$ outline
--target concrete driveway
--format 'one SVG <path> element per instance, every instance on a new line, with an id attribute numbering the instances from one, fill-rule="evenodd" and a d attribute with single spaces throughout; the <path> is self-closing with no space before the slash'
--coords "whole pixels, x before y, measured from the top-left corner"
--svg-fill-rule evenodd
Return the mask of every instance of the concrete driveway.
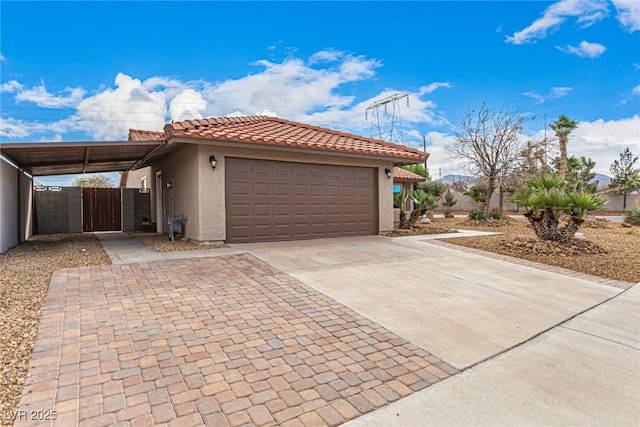
<path id="1" fill-rule="evenodd" d="M 28 415 L 56 411 L 56 419 L 37 419 L 35 425 L 279 425 L 304 426 L 349 424 L 366 426 L 479 425 L 640 425 L 640 286 L 605 280 L 447 245 L 422 236 L 394 239 L 375 237 L 236 245 L 226 251 L 165 256 L 156 254 L 124 235 L 100 237 L 115 265 L 56 271 L 52 277 L 16 425 L 34 425 Z"/>
<path id="2" fill-rule="evenodd" d="M 443 244 L 432 244 L 421 238 L 390 239 L 377 237 L 236 245 L 236 249 L 248 252 L 331 297 L 423 348 L 464 372 L 391 405 L 351 421 L 352 425 L 494 425 L 498 424 L 557 425 L 640 425 L 640 290 L 638 286 L 626 291 L 631 284 L 609 281 L 545 266 L 543 270 L 528 262 L 505 262 L 503 257 L 482 255 Z"/>

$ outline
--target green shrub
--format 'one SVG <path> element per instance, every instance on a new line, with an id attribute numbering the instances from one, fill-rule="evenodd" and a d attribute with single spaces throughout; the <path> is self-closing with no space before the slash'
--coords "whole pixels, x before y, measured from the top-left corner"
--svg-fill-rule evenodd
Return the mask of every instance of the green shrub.
<path id="1" fill-rule="evenodd" d="M 487 218 L 486 217 L 483 210 L 479 209 L 474 209 L 469 212 L 468 219 L 471 220 L 484 220 Z"/>
<path id="2" fill-rule="evenodd" d="M 628 210 L 625 214 L 625 222 L 635 225 L 640 225 L 640 207 L 639 207 Z"/>
<path id="3" fill-rule="evenodd" d="M 502 212 L 496 207 L 495 207 L 491 209 L 489 213 L 489 218 L 497 220 L 500 220 L 502 217 Z"/>

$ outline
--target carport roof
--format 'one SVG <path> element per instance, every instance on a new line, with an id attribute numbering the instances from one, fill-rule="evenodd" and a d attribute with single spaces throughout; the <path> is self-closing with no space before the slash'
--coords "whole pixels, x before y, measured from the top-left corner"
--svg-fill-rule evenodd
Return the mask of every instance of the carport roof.
<path id="1" fill-rule="evenodd" d="M 0 153 L 33 176 L 108 172 L 125 171 L 133 168 L 165 142 L 152 139 L 151 141 L 73 142 L 16 143 L 3 143 L 0 147 Z"/>

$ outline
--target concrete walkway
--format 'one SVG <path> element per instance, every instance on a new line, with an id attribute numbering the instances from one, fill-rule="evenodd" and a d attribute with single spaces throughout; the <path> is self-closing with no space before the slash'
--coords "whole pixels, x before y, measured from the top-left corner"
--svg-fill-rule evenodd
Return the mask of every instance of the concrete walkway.
<path id="1" fill-rule="evenodd" d="M 204 258 L 225 255 L 237 254 L 241 252 L 231 248 L 219 248 L 208 250 L 182 251 L 170 252 L 158 252 L 143 243 L 134 237 L 125 233 L 119 232 L 98 232 L 94 234 L 100 241 L 105 251 L 114 265 L 169 260 L 199 258 Z"/>
<path id="2" fill-rule="evenodd" d="M 637 285 L 614 299 L 567 322 L 562 324 L 510 351 L 418 393 L 346 424 L 350 427 L 397 426 L 468 426 L 525 425 L 640 426 L 640 310 L 640 286 Z"/>

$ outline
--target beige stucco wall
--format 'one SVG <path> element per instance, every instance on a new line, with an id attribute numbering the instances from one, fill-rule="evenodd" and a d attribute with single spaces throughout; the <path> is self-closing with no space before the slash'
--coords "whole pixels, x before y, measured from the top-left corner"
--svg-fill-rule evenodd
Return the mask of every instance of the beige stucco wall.
<path id="1" fill-rule="evenodd" d="M 153 166 L 128 173 L 126 187 L 139 187 L 141 178 L 146 175 L 151 192 L 152 221 L 156 222 L 155 173 L 161 171 L 164 185 L 163 194 L 164 201 L 163 228 L 166 232 L 166 222 L 173 208 L 174 213 L 181 212 L 186 219 L 186 237 L 198 241 L 217 242 L 226 240 L 225 177 L 225 159 L 231 157 L 351 166 L 372 167 L 378 169 L 378 180 L 379 232 L 385 232 L 393 229 L 393 181 L 386 176 L 385 169 L 394 167 L 390 161 L 326 154 L 308 153 L 282 149 L 277 150 L 214 145 L 209 143 L 184 144 L 168 154 Z M 218 163 L 214 171 L 209 162 L 210 155 L 215 155 Z M 168 181 L 172 182 L 172 188 L 165 188 Z"/>
<path id="2" fill-rule="evenodd" d="M 379 232 L 385 232 L 393 229 L 393 223 L 392 180 L 386 177 L 385 168 L 393 168 L 392 162 L 369 159 L 312 153 L 297 152 L 288 150 L 253 149 L 202 144 L 199 151 L 199 160 L 201 192 L 200 216 L 201 220 L 200 229 L 200 240 L 207 241 L 221 241 L 226 239 L 225 184 L 225 161 L 227 157 L 247 158 L 336 165 L 371 167 L 378 168 L 378 177 L 379 195 L 378 199 L 379 211 Z M 218 159 L 216 169 L 212 170 L 208 160 L 212 154 Z"/>

